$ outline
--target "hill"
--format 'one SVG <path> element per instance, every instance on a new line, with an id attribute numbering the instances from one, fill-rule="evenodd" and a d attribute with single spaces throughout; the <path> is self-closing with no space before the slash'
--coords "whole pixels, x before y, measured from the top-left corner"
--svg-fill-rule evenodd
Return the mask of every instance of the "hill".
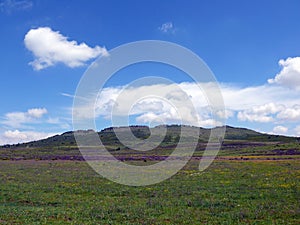
<path id="1" fill-rule="evenodd" d="M 224 140 L 227 141 L 238 141 L 261 142 L 296 142 L 299 138 L 295 137 L 291 137 L 279 135 L 274 135 L 262 133 L 252 130 L 245 128 L 241 128 L 226 126 L 226 130 Z M 22 147 L 20 148 L 29 147 L 71 147 L 71 148 L 76 146 L 76 142 L 73 134 L 81 135 L 85 136 L 86 141 L 88 142 L 90 135 L 96 131 L 90 130 L 80 130 L 78 131 L 69 131 L 62 134 L 53 136 L 46 139 L 19 144 L 1 146 L 8 148 Z M 122 133 L 122 135 L 126 136 L 128 132 L 128 128 L 130 129 L 134 136 L 140 139 L 147 139 L 150 135 L 150 131 L 152 132 L 158 129 L 163 126 L 159 126 L 152 128 L 145 126 L 130 126 L 130 127 L 111 127 L 101 130 L 98 134 L 100 138 L 104 145 L 108 145 L 112 146 L 117 145 L 121 145 L 119 141 L 114 132 Z M 176 143 L 176 140 L 180 134 L 181 126 L 179 125 L 166 125 L 167 133 L 164 139 L 162 144 Z M 191 133 L 196 130 L 200 130 L 199 142 L 207 142 L 211 131 L 211 129 L 204 128 L 191 126 L 185 126 Z M 188 133 L 183 136 L 188 137 Z"/>
<path id="2" fill-rule="evenodd" d="M 97 133 L 102 142 L 111 153 L 117 157 L 122 158 L 137 156 L 137 157 L 144 156 L 168 156 L 176 147 L 179 140 L 183 143 L 183 148 L 190 148 L 192 140 L 191 133 L 200 132 L 194 156 L 201 156 L 205 148 L 209 137 L 212 130 L 199 127 L 175 125 L 168 125 L 166 126 L 159 126 L 152 128 L 146 126 L 112 127 L 104 129 Z M 226 131 L 221 150 L 218 155 L 262 155 L 296 155 L 300 154 L 299 138 L 276 135 L 264 134 L 249 129 L 226 126 Z M 62 134 L 53 136 L 46 139 L 19 144 L 0 146 L 0 159 L 11 159 L 15 160 L 22 159 L 62 159 L 83 160 L 82 156 L 78 149 L 74 134 L 80 136 L 86 143 L 90 143 L 95 131 L 91 130 L 81 130 L 77 131 L 69 131 Z M 157 140 L 161 139 L 160 144 L 150 151 L 137 151 L 120 142 L 116 134 L 121 135 L 129 144 L 136 143 L 132 140 L 131 131 L 135 137 L 141 140 L 146 140 L 150 135 L 150 131 L 153 135 L 153 140 Z M 159 130 L 161 130 L 166 127 L 166 134 L 161 136 Z M 181 134 L 183 127 L 185 132 Z M 218 127 L 211 129 L 220 129 Z"/>

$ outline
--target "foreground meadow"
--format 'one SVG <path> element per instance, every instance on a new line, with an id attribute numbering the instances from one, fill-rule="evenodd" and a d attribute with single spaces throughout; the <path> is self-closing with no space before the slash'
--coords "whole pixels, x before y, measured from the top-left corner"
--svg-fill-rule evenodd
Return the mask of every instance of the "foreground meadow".
<path id="1" fill-rule="evenodd" d="M 120 185 L 106 180 L 92 170 L 84 161 L 34 160 L 22 160 L 18 161 L 0 160 L 0 224 L 7 224 L 239 224 L 300 224 L 300 160 L 254 160 L 250 161 L 232 160 L 217 160 L 204 172 L 196 171 L 198 160 L 193 160 L 175 176 L 159 184 L 145 187 L 132 187 Z"/>

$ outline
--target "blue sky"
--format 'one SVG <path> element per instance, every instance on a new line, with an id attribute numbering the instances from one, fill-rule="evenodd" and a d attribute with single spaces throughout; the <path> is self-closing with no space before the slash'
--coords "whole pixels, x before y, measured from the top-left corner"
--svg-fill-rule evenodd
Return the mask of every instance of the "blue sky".
<path id="1" fill-rule="evenodd" d="M 300 41 L 300 2 L 296 0 L 278 1 L 107 1 L 86 1 L 0 0 L 0 28 L 1 62 L 0 73 L 1 79 L 0 144 L 15 143 L 37 139 L 72 129 L 71 112 L 74 94 L 79 81 L 89 64 L 98 57 L 103 57 L 112 49 L 120 45 L 139 40 L 162 40 L 176 43 L 190 49 L 201 57 L 213 72 L 220 85 L 225 100 L 227 124 L 235 126 L 241 126 L 265 132 L 290 135 L 300 135 Z M 148 64 L 128 68 L 118 74 L 107 85 L 105 91 L 106 99 L 114 101 L 114 94 L 124 85 L 143 75 L 159 75 L 171 79 L 196 98 L 199 93 L 193 92 L 193 83 L 177 70 L 165 66 Z M 144 111 L 133 117 L 132 123 L 149 123 L 149 119 L 168 114 L 167 120 L 172 115 L 168 112 L 149 112 L 145 105 Z M 100 100 L 99 106 L 98 131 L 111 123 L 106 118 L 108 113 L 100 108 L 109 102 Z M 218 125 L 204 116 L 202 125 L 207 126 Z"/>

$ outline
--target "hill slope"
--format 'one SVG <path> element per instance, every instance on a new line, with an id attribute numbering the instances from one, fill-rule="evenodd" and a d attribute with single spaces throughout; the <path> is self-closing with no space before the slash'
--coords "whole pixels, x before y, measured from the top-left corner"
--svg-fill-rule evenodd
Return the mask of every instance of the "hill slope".
<path id="1" fill-rule="evenodd" d="M 198 127 L 173 125 L 159 126 L 152 128 L 145 126 L 137 126 L 109 128 L 104 129 L 97 133 L 102 142 L 111 153 L 113 155 L 121 160 L 139 160 L 147 158 L 147 160 L 162 160 L 173 152 L 176 147 L 179 140 L 184 143 L 181 146 L 183 152 L 186 149 L 195 148 L 194 157 L 201 157 L 206 147 L 207 141 L 210 135 L 211 129 L 207 129 Z M 300 149 L 299 138 L 265 134 L 260 133 L 249 129 L 226 126 L 225 138 L 221 150 L 218 155 L 221 157 L 241 158 L 245 159 L 245 156 L 251 156 L 258 157 L 263 156 L 267 158 L 276 156 L 281 157 L 294 157 L 300 155 Z M 88 145 L 96 132 L 92 130 L 86 130 L 84 131 L 71 131 L 45 139 L 21 144 L 0 146 L 0 159 L 9 160 L 31 159 L 40 160 L 84 160 L 77 146 L 74 134 L 79 135 Z M 116 132 L 124 137 L 126 141 L 134 146 L 144 147 L 148 145 L 141 145 L 132 140 L 131 131 L 136 138 L 143 140 L 148 138 L 151 132 L 156 140 L 161 139 L 160 144 L 151 150 L 147 151 L 138 151 L 124 145 L 120 142 L 115 133 Z M 192 144 L 195 140 L 190 137 L 193 132 L 199 134 L 198 143 L 196 147 Z M 162 136 L 158 131 L 163 129 L 161 128 L 166 128 L 166 134 Z M 181 130 L 186 130 L 182 135 Z"/>
<path id="2" fill-rule="evenodd" d="M 225 138 L 224 139 L 225 141 L 229 141 L 233 140 L 238 141 L 261 142 L 295 142 L 300 138 L 277 135 L 265 134 L 257 132 L 256 131 L 244 128 L 239 128 L 228 126 L 226 126 Z M 95 132 L 92 130 L 87 130 L 85 131 L 71 131 L 45 139 L 20 144 L 12 145 L 7 145 L 4 147 L 23 147 L 36 147 L 40 148 L 45 147 L 76 147 L 76 142 L 74 137 L 74 133 L 85 136 L 86 141 L 88 142 L 90 135 Z M 112 146 L 117 145 L 122 145 L 119 141 L 114 132 L 115 130 L 125 136 L 128 135 L 128 127 L 117 127 L 113 128 L 112 127 L 101 130 L 98 134 L 104 145 L 108 145 Z M 167 132 L 162 144 L 176 144 L 178 141 L 178 137 L 180 134 L 181 126 L 177 125 L 166 125 Z M 150 134 L 150 130 L 152 132 L 158 129 L 163 126 L 159 126 L 152 128 L 145 126 L 130 126 L 129 128 L 135 136 L 140 139 L 147 139 Z M 198 130 L 200 131 L 199 142 L 207 142 L 211 131 L 211 129 L 207 129 L 199 127 L 185 126 L 191 132 Z M 188 138 L 188 133 L 184 135 Z"/>

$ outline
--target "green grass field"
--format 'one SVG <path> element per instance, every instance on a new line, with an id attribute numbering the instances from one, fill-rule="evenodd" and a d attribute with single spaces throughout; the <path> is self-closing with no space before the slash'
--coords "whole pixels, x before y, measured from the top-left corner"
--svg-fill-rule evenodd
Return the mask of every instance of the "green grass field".
<path id="1" fill-rule="evenodd" d="M 159 184 L 143 187 L 132 187 L 120 185 L 106 180 L 92 170 L 84 161 L 36 160 L 24 160 L 16 161 L 0 160 L 0 224 L 7 224 L 300 224 L 300 160 L 224 160 L 218 159 L 206 171 L 200 172 L 196 170 L 198 164 L 198 160 L 193 160 L 175 176 Z"/>

